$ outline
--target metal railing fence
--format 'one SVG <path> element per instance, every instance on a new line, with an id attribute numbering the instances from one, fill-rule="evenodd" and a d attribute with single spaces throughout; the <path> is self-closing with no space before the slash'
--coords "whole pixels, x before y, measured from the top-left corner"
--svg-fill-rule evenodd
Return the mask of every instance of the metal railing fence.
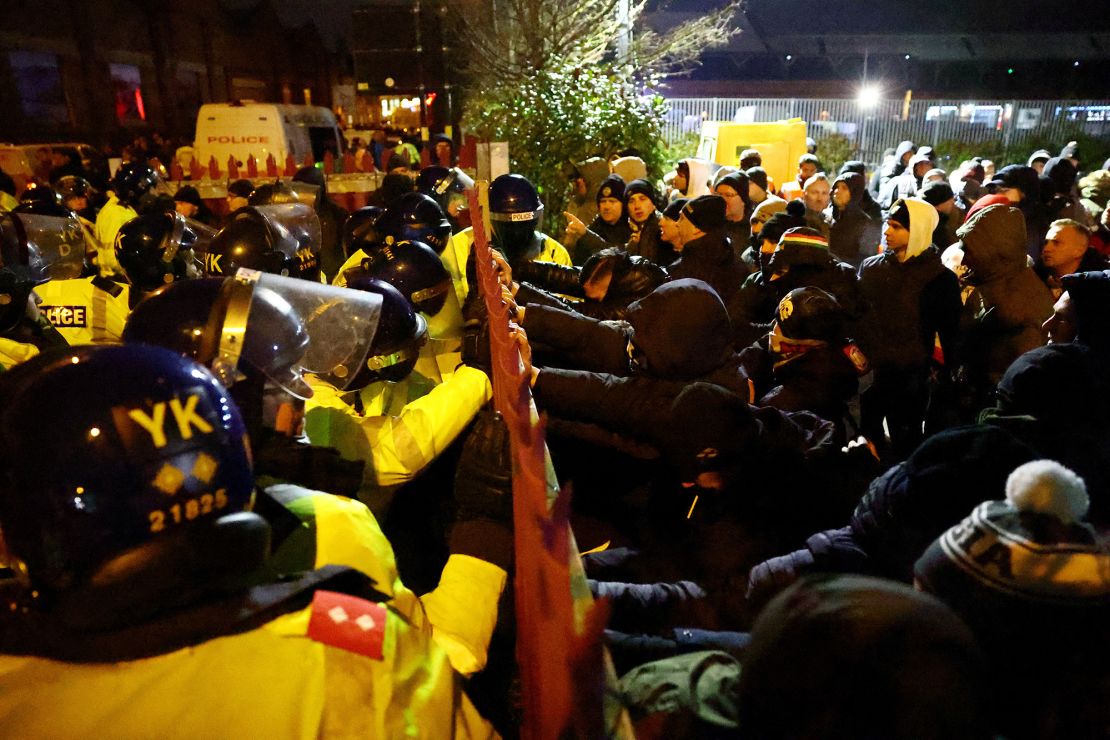
<path id="1" fill-rule="evenodd" d="M 868 109 L 853 99 L 761 98 L 668 98 L 669 111 L 663 133 L 666 141 L 673 145 L 697 136 L 703 120 L 748 122 L 772 121 L 799 117 L 806 121 L 809 134 L 818 142 L 834 133 L 844 135 L 855 152 L 854 156 L 872 164 L 881 160 L 883 150 L 907 138 L 919 144 L 953 141 L 989 145 L 991 149 L 1008 152 L 1030 140 L 1064 140 L 1078 132 L 1093 136 L 1110 138 L 1110 100 L 996 100 L 914 99 L 907 104 L 902 100 L 882 99 Z"/>

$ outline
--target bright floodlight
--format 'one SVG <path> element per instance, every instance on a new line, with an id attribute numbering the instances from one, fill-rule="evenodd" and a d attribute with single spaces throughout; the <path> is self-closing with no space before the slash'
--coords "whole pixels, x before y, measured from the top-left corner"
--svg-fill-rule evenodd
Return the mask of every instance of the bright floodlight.
<path id="1" fill-rule="evenodd" d="M 869 85 L 865 85 L 859 89 L 857 96 L 857 101 L 860 106 L 864 108 L 874 108 L 880 102 L 881 91 L 877 86 Z"/>

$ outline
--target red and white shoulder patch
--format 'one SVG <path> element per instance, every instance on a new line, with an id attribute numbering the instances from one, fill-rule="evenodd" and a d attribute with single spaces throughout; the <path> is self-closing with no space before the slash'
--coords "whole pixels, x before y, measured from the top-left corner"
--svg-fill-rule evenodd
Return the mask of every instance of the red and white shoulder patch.
<path id="1" fill-rule="evenodd" d="M 387 610 L 383 605 L 345 594 L 318 589 L 314 595 L 307 635 L 312 640 L 378 660 L 383 660 L 383 647 Z"/>

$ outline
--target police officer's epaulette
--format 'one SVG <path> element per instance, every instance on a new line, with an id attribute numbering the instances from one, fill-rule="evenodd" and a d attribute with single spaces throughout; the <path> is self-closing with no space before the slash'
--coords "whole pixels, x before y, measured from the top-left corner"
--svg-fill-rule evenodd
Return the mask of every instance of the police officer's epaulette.
<path id="1" fill-rule="evenodd" d="M 123 290 L 123 285 L 103 276 L 98 275 L 90 281 L 93 286 L 109 294 L 114 298 L 119 296 Z"/>

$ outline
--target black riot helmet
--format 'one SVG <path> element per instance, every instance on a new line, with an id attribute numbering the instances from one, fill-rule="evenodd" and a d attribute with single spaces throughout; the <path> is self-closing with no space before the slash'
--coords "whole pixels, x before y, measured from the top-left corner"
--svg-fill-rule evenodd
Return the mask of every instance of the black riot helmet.
<path id="1" fill-rule="evenodd" d="M 268 183 L 257 186 L 248 196 L 248 205 L 254 206 L 263 205 L 272 205 L 298 202 L 297 197 L 288 183 L 279 180 L 273 183 Z"/>
<path id="2" fill-rule="evenodd" d="M 385 210 L 378 206 L 367 206 L 357 210 L 348 217 L 343 226 L 341 240 L 345 256 L 349 258 L 360 249 L 368 254 L 376 247 L 384 242 L 384 236 L 378 227 L 378 222 Z"/>
<path id="3" fill-rule="evenodd" d="M 115 249 L 117 258 L 135 291 L 148 292 L 173 282 L 200 276 L 200 270 L 195 254 L 206 250 L 205 243 L 211 240 L 214 232 L 198 222 L 192 221 L 175 212 L 160 212 L 142 215 L 129 221 L 121 227 L 116 237 Z"/>
<path id="4" fill-rule="evenodd" d="M 54 189 L 47 186 L 32 184 L 23 191 L 18 201 L 22 205 L 27 205 L 32 207 L 39 206 L 50 206 L 65 207 L 62 198 Z"/>
<path id="5" fill-rule="evenodd" d="M 446 214 L 451 199 L 461 197 L 465 190 L 474 184 L 472 179 L 457 167 L 451 168 L 436 165 L 423 168 L 416 179 L 416 190 L 434 199 Z"/>
<path id="6" fill-rule="evenodd" d="M 119 201 L 138 210 L 150 194 L 164 182 L 158 173 L 151 167 L 144 163 L 130 162 L 121 165 L 109 185 Z"/>
<path id="7" fill-rule="evenodd" d="M 534 186 L 525 177 L 514 174 L 505 174 L 496 178 L 491 184 L 489 190 L 489 208 L 495 246 L 501 250 L 511 262 L 532 250 L 542 221 L 543 205 Z"/>
<path id="8" fill-rule="evenodd" d="M 378 279 L 391 285 L 407 297 L 415 310 L 429 316 L 437 315 L 445 304 L 448 293 L 451 289 L 450 275 L 437 254 L 427 245 L 417 241 L 404 241 L 382 245 L 376 249 L 356 267 L 345 273 L 347 284 L 364 276 Z"/>
<path id="9" fill-rule="evenodd" d="M 300 399 L 313 395 L 303 375 L 313 373 L 342 389 L 357 372 L 370 349 L 379 314 L 380 299 L 324 284 L 241 269 L 234 277 L 201 279 L 174 283 L 159 289 L 140 302 L 130 314 L 123 335 L 123 341 L 155 344 L 175 350 L 208 366 L 226 386 L 236 389 L 239 379 L 262 377 Z"/>
<path id="10" fill-rule="evenodd" d="M 292 179 L 294 184 L 307 185 L 311 188 L 301 188 L 298 192 L 302 194 L 314 193 L 314 202 L 310 203 L 318 212 L 327 196 L 326 175 L 321 168 L 314 166 L 304 166 L 297 170 Z"/>
<path id="11" fill-rule="evenodd" d="M 211 241 L 204 259 L 204 270 L 207 275 L 232 275 L 241 267 L 273 274 L 293 276 L 315 281 L 319 281 L 320 222 L 312 208 L 299 203 L 286 203 L 278 205 L 245 207 L 233 214 L 230 221 Z"/>
<path id="12" fill-rule="evenodd" d="M 241 576 L 259 565 L 270 547 L 266 523 L 249 512 L 253 502 L 254 486 L 244 426 L 226 391 L 205 368 L 170 351 L 154 347 L 88 345 L 47 351 L 0 376 L 0 527 L 11 558 L 27 578 L 31 597 L 72 625 L 106 627 L 147 616 L 197 588 L 209 588 L 221 577 Z"/>
<path id="13" fill-rule="evenodd" d="M 96 194 L 95 188 L 85 179 L 79 176 L 71 175 L 66 175 L 59 179 L 55 184 L 55 190 L 61 197 L 63 201 L 67 201 L 72 198 L 80 197 L 89 198 Z"/>
<path id="14" fill-rule="evenodd" d="M 379 380 L 395 382 L 402 380 L 411 373 L 419 356 L 420 349 L 427 339 L 427 324 L 423 316 L 414 311 L 408 299 L 395 288 L 384 281 L 363 275 L 348 284 L 349 288 L 381 296 L 381 314 L 365 364 L 348 386 L 348 390 L 359 389 Z"/>
<path id="15" fill-rule="evenodd" d="M 391 237 L 396 241 L 421 241 L 428 245 L 439 254 L 443 252 L 451 235 L 451 225 L 442 209 L 433 199 L 426 195 L 416 192 L 403 194 L 393 205 L 389 206 L 376 225 L 383 235 Z"/>

